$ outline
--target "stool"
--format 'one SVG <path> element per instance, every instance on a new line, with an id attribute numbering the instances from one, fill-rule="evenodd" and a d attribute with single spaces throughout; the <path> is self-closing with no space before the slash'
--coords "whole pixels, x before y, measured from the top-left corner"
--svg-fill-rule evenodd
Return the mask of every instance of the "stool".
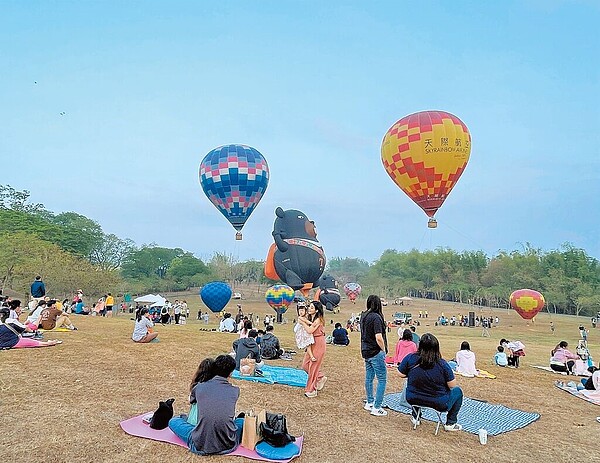
<path id="1" fill-rule="evenodd" d="M 420 421 L 422 413 L 422 409 L 428 409 L 434 412 L 437 416 L 437 425 L 435 431 L 435 435 L 438 435 L 440 425 L 444 424 L 442 420 L 442 413 L 446 413 L 446 410 L 440 411 L 431 407 L 420 405 L 415 405 L 411 404 L 412 411 L 411 416 L 416 415 L 416 420 L 413 424 L 413 430 L 416 430 L 417 425 L 416 423 Z"/>

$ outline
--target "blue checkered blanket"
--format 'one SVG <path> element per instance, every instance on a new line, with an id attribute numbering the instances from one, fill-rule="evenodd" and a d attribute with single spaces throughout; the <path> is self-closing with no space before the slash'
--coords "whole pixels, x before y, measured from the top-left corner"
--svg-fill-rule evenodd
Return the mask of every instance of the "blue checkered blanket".
<path id="1" fill-rule="evenodd" d="M 479 429 L 486 429 L 489 435 L 497 435 L 506 432 L 522 428 L 534 422 L 540 418 L 539 413 L 531 413 L 513 409 L 500 405 L 496 405 L 465 397 L 461 408 L 458 415 L 458 423 L 463 426 L 463 430 L 477 435 Z M 382 406 L 404 414 L 410 414 L 411 410 L 401 398 L 401 393 L 386 394 Z M 437 422 L 437 416 L 434 412 L 428 409 L 422 409 L 422 419 Z M 445 422 L 445 412 L 443 416 Z"/>
<path id="2" fill-rule="evenodd" d="M 245 380 L 268 384 L 283 384 L 298 387 L 306 387 L 308 376 L 305 371 L 293 368 L 267 365 L 265 364 L 261 369 L 263 376 L 241 376 L 239 371 L 235 369 L 231 377 L 234 379 Z"/>

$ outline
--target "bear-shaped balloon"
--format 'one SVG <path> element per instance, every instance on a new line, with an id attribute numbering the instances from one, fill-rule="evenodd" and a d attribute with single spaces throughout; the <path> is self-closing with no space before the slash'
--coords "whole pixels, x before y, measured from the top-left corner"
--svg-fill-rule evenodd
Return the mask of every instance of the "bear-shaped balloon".
<path id="1" fill-rule="evenodd" d="M 339 305 L 341 299 L 340 294 L 338 287 L 337 282 L 332 276 L 328 275 L 323 275 L 319 280 L 318 284 L 319 286 L 318 296 L 318 300 L 324 305 L 327 310 L 332 311 Z"/>
<path id="2" fill-rule="evenodd" d="M 326 258 L 323 250 L 316 238 L 317 234 L 314 222 L 309 220 L 303 212 L 296 210 L 284 210 L 279 206 L 275 211 L 276 217 L 272 234 L 275 242 L 271 245 L 265 264 L 265 277 L 274 280 L 280 280 L 295 290 L 303 289 L 307 290 L 318 282 L 325 268 Z"/>

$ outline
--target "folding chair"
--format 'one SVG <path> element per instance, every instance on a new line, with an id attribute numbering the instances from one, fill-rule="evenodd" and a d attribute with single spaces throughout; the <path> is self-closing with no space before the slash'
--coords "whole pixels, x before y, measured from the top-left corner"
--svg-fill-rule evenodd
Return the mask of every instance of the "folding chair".
<path id="1" fill-rule="evenodd" d="M 438 435 L 439 430 L 440 426 L 444 424 L 442 420 L 442 413 L 444 413 L 448 410 L 441 411 L 428 406 L 419 405 L 415 404 L 411 404 L 412 412 L 410 417 L 416 415 L 416 420 L 413 424 L 413 430 L 416 430 L 417 424 L 421 419 L 423 409 L 429 409 L 437 415 L 437 425 L 435 431 L 435 435 Z"/>

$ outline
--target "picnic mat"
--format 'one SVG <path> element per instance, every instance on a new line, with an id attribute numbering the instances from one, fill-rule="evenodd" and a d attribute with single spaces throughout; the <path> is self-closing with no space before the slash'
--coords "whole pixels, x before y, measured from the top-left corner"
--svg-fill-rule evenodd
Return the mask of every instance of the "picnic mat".
<path id="1" fill-rule="evenodd" d="M 465 397 L 458 415 L 458 423 L 463 426 L 463 430 L 474 434 L 478 434 L 479 429 L 486 429 L 488 434 L 492 436 L 522 428 L 538 420 L 540 416 L 538 413 L 530 413 L 509 408 L 502 405 L 496 405 Z M 401 393 L 385 394 L 382 406 L 404 414 L 411 414 L 411 408 L 401 404 Z M 426 409 L 422 409 L 422 417 L 429 421 L 437 422 L 437 416 L 433 411 Z"/>
<path id="2" fill-rule="evenodd" d="M 74 330 L 62 327 L 60 328 L 55 328 L 51 330 L 38 329 L 38 331 L 43 332 L 41 333 L 48 332 L 70 332 Z"/>
<path id="3" fill-rule="evenodd" d="M 553 373 L 562 375 L 567 376 L 567 372 L 557 372 L 557 371 L 550 369 L 552 368 L 548 366 L 534 365 L 530 365 L 534 368 L 539 369 Z M 591 373 L 588 373 L 584 375 L 571 375 L 574 376 L 583 377 L 587 377 L 591 376 Z"/>
<path id="4" fill-rule="evenodd" d="M 298 387 L 306 387 L 308 377 L 307 373 L 303 370 L 289 367 L 273 366 L 265 364 L 261 369 L 263 376 L 241 376 L 239 371 L 235 369 L 231 376 L 233 379 L 246 380 L 269 384 L 283 384 Z"/>
<path id="5" fill-rule="evenodd" d="M 570 387 L 565 384 L 563 384 L 559 381 L 555 381 L 555 386 L 560 389 L 574 396 L 596 405 L 600 405 L 600 394 L 596 395 L 596 397 L 590 397 L 582 392 L 576 389 L 577 388 Z M 588 391 L 589 393 L 594 391 Z"/>
<path id="6" fill-rule="evenodd" d="M 479 378 L 496 379 L 496 375 L 494 375 L 485 370 L 477 370 L 478 374 L 475 376 L 466 375 L 461 373 L 457 371 L 454 371 L 455 374 L 465 377 L 475 377 Z"/>
<path id="7" fill-rule="evenodd" d="M 147 413 L 122 421 L 120 425 L 124 432 L 130 435 L 176 445 L 186 448 L 188 448 L 187 444 L 183 441 L 168 428 L 161 430 L 152 429 L 149 425 L 143 422 L 143 418 Z M 281 460 L 274 460 L 263 457 L 254 451 L 238 445 L 238 448 L 225 456 L 239 456 L 255 460 L 278 462 L 290 462 L 295 456 L 289 459 Z M 296 438 L 295 444 L 300 448 L 298 456 L 302 453 L 303 439 L 303 435 Z"/>

